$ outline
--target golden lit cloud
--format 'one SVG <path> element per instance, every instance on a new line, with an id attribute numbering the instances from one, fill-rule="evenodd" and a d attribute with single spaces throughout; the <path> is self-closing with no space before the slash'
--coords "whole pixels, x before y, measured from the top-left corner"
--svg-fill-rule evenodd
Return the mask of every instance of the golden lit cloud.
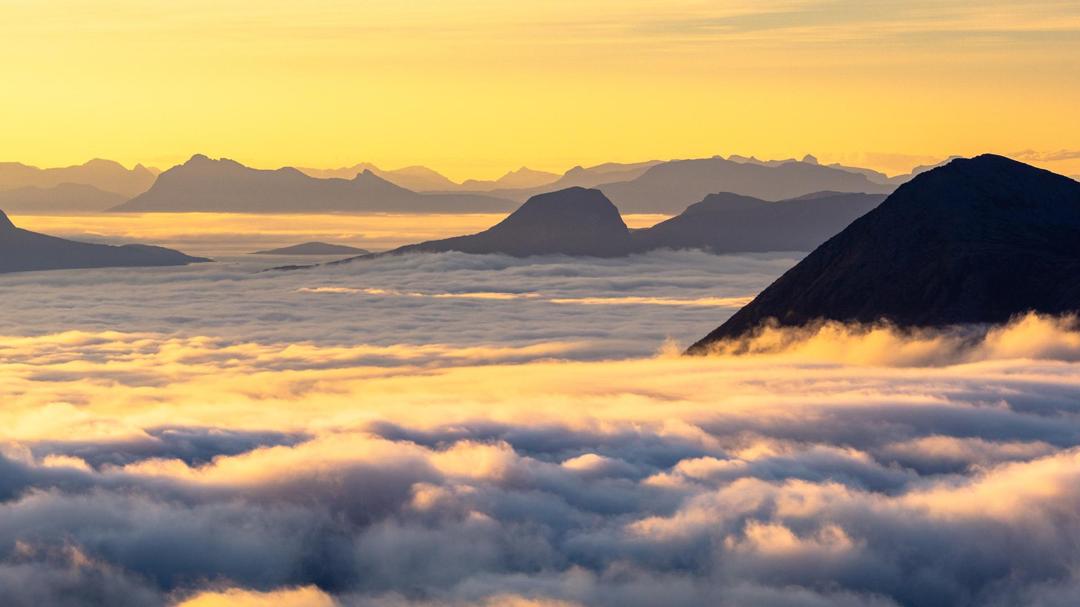
<path id="1" fill-rule="evenodd" d="M 337 607 L 338 603 L 331 597 L 314 587 L 304 587 L 302 588 L 281 590 L 269 592 L 259 592 L 240 589 L 231 589 L 219 592 L 206 592 L 178 603 L 175 607 L 263 607 L 267 606 L 278 607 Z"/>
<path id="2" fill-rule="evenodd" d="M 950 333 L 906 335 L 837 327 L 778 340 L 784 346 L 745 354 L 578 362 L 552 359 L 569 351 L 559 342 L 519 348 L 250 342 L 195 335 L 79 331 L 0 338 L 0 546 L 0 580 L 21 579 L 19 604 L 53 604 L 55 588 L 77 588 L 117 605 L 130 596 L 137 604 L 427 607 L 645 605 L 675 596 L 674 604 L 761 604 L 762 595 L 789 605 L 791 596 L 822 604 L 889 606 L 919 574 L 907 563 L 932 559 L 952 598 L 995 591 L 1037 592 L 1028 575 L 1067 586 L 1075 581 L 1057 565 L 1080 537 L 1076 403 L 1080 358 L 1071 320 L 1029 316 L 959 344 Z M 973 561 L 968 547 L 974 540 L 1005 561 Z M 896 585 L 872 573 L 880 566 L 895 572 Z M 692 571 L 716 572 L 688 586 Z M 1021 577 L 1001 578 L 1002 562 Z"/>

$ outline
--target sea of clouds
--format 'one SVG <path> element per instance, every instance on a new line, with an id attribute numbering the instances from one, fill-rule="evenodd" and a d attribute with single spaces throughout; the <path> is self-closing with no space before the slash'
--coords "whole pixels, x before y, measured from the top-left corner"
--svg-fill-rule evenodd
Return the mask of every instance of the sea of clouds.
<path id="1" fill-rule="evenodd" d="M 1080 591 L 1080 344 L 1075 319 L 1026 316 L 1002 327 L 913 332 L 827 324 L 800 331 L 772 329 L 703 357 L 678 357 L 679 348 L 709 331 L 796 260 L 790 255 L 731 257 L 669 252 L 616 260 L 449 255 L 410 256 L 291 272 L 262 272 L 249 262 L 170 269 L 40 273 L 0 277 L 0 420 L 0 591 L 5 605 L 559 606 L 714 605 L 744 606 L 1073 605 Z"/>

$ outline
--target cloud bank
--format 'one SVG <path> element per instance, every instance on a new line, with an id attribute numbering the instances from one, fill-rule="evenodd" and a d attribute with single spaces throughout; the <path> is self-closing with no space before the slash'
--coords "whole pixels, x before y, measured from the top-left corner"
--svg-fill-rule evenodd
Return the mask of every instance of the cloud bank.
<path id="1" fill-rule="evenodd" d="M 726 317 L 795 262 L 795 254 L 716 256 L 698 252 L 666 251 L 613 260 L 572 258 L 559 256 L 526 259 L 453 253 L 403 256 L 290 272 L 258 272 L 282 261 L 228 261 L 160 271 L 127 270 L 32 273 L 0 276 L 0 307 L 19 312 L 0 316 L 0 335 L 21 336 L 73 331 L 143 333 L 219 338 L 222 343 L 304 344 L 384 347 L 438 347 L 517 348 L 562 342 L 578 344 L 574 358 L 603 358 L 651 355 L 668 337 L 686 343 Z"/>
<path id="2" fill-rule="evenodd" d="M 601 361 L 558 360 L 558 350 L 473 360 L 468 348 L 410 362 L 406 345 L 400 365 L 368 364 L 354 346 L 242 343 L 203 336 L 78 332 L 5 339 L 0 358 L 0 421 L 5 445 L 0 462 L 0 572 L 11 605 L 185 605 L 252 604 L 368 606 L 524 605 L 1065 605 L 1080 589 L 1080 416 L 1080 350 L 1069 320 L 1029 317 L 989 334 L 964 350 L 948 335 L 911 337 L 907 346 L 857 329 L 824 331 L 781 350 L 695 358 L 665 356 Z"/>
<path id="3" fill-rule="evenodd" d="M 177 269 L 43 273 L 0 277 L 0 304 L 13 312 L 0 321 L 0 583 L 6 605 L 260 605 L 368 607 L 721 605 L 725 606 L 1070 605 L 1080 589 L 1080 338 L 1074 318 L 1022 317 L 1004 327 L 918 332 L 827 324 L 800 331 L 772 329 L 706 357 L 679 357 L 680 345 L 700 336 L 794 261 L 786 256 L 721 257 L 661 251 L 625 260 L 517 259 L 449 254 L 398 258 L 298 272 L 259 273 L 245 263 Z"/>

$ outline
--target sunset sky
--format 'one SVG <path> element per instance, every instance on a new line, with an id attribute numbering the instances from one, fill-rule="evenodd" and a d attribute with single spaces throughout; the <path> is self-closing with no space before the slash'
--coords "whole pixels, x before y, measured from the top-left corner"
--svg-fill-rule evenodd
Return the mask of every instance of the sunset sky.
<path id="1" fill-rule="evenodd" d="M 294 165 L 331 167 L 369 160 L 387 168 L 424 163 L 454 178 L 493 177 L 519 166 L 562 171 L 576 164 L 739 153 L 778 158 L 814 153 L 824 160 L 862 164 L 894 173 L 953 154 L 1004 153 L 1068 174 L 1080 174 L 1080 5 L 1074 1 L 811 1 L 473 0 L 450 3 L 439 0 L 364 1 L 200 0 L 172 3 L 137 0 L 6 0 L 0 4 L 4 132 L 0 142 L 0 159 L 54 167 L 100 157 L 167 167 L 199 151 L 263 167 Z"/>

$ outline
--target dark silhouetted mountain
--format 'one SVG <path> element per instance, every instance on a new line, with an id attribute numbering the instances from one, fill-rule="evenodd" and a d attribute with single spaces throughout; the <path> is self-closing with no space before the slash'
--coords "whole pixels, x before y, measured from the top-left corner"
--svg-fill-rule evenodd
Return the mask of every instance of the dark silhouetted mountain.
<path id="1" fill-rule="evenodd" d="M 405 246 L 385 254 L 455 251 L 478 254 L 506 254 L 516 256 L 554 254 L 611 257 L 662 249 L 700 249 L 716 253 L 775 251 L 809 251 L 885 199 L 883 195 L 824 192 L 789 201 L 773 202 L 727 193 L 711 195 L 703 201 L 691 206 L 678 216 L 646 229 L 629 231 L 614 205 L 598 189 L 570 188 L 565 190 L 535 196 L 499 224 L 481 233 Z"/>
<path id="2" fill-rule="evenodd" d="M 321 242 L 310 242 L 281 248 L 254 252 L 253 255 L 361 255 L 370 254 L 367 250 L 349 246 L 333 244 Z"/>
<path id="3" fill-rule="evenodd" d="M 393 184 L 367 170 L 351 180 L 313 178 L 294 168 L 263 170 L 250 168 L 228 159 L 213 160 L 197 154 L 187 162 L 163 172 L 150 190 L 111 210 L 122 212 L 233 212 L 256 213 L 356 212 L 449 213 L 474 212 L 505 212 L 514 206 L 512 202 L 492 197 L 469 194 L 420 194 Z"/>
<path id="4" fill-rule="evenodd" d="M 711 194 L 702 201 L 692 205 L 679 215 L 647 229 L 635 231 L 633 237 L 636 249 L 647 250 L 661 248 L 693 248 L 718 253 L 779 251 L 810 251 L 841 230 L 857 218 L 874 208 L 886 198 L 883 194 L 821 192 L 775 203 L 730 193 Z"/>
<path id="5" fill-rule="evenodd" d="M 81 165 L 44 169 L 17 163 L 0 163 L 0 190 L 18 189 L 27 187 L 48 188 L 71 183 L 89 185 L 106 192 L 119 194 L 127 198 L 134 196 L 146 191 L 154 183 L 155 173 L 140 164 L 130 170 L 113 161 L 96 159 Z"/>
<path id="6" fill-rule="evenodd" d="M 997 323 L 1029 311 L 1055 314 L 1080 310 L 1080 182 L 999 156 L 985 155 L 972 159 L 959 159 L 924 173 L 899 188 L 886 201 L 822 245 L 758 295 L 756 299 L 689 350 L 700 353 L 713 341 L 744 336 L 769 320 L 783 326 L 801 326 L 819 319 L 861 323 L 888 321 L 900 327 L 929 327 L 968 323 Z"/>
<path id="7" fill-rule="evenodd" d="M 0 211 L 0 273 L 43 270 L 118 267 L 173 266 L 208 261 L 202 258 L 191 257 L 177 251 L 159 247 L 142 245 L 115 246 L 77 242 L 35 233 L 15 227 L 4 213 Z"/>
<path id="8" fill-rule="evenodd" d="M 115 193 L 102 191 L 90 185 L 66 183 L 46 188 L 32 186 L 9 190 L 0 190 L 0 207 L 13 214 L 43 214 L 88 213 L 102 212 L 124 202 L 126 197 Z"/>
<path id="9" fill-rule="evenodd" d="M 613 204 L 597 189 L 571 188 L 560 191 L 534 196 L 500 223 L 481 233 L 410 245 L 395 250 L 390 253 L 433 252 L 456 251 L 481 254 L 498 253 L 521 257 L 533 255 L 556 254 L 607 257 L 629 254 L 632 245 L 629 231 Z"/>
<path id="10" fill-rule="evenodd" d="M 865 175 L 811 163 L 793 161 L 780 163 L 774 166 L 728 160 L 718 157 L 704 159 L 673 161 L 653 166 L 638 178 L 630 181 L 597 185 L 623 213 L 652 213 L 675 214 L 711 193 L 728 192 L 768 200 L 782 200 L 820 191 L 872 193 L 890 193 L 894 187 L 871 182 Z"/>

